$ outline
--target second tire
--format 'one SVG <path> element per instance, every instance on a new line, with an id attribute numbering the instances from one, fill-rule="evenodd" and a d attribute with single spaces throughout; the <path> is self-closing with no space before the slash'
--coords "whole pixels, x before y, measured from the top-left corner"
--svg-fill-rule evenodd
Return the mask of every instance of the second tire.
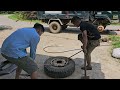
<path id="1" fill-rule="evenodd" d="M 50 23 L 49 26 L 50 32 L 55 34 L 60 32 L 62 28 L 62 26 L 58 23 L 60 22 L 54 21 Z"/>

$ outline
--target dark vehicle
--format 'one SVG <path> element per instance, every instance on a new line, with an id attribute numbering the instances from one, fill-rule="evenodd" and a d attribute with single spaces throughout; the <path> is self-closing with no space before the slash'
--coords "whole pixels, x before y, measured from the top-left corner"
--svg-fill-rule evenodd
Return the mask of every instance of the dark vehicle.
<path id="1" fill-rule="evenodd" d="M 114 21 L 119 22 L 120 22 L 120 11 L 99 11 L 98 13 L 102 15 L 106 15 L 110 18 L 112 22 L 116 22 Z"/>
<path id="2" fill-rule="evenodd" d="M 105 27 L 111 23 L 110 18 L 106 15 L 101 15 L 96 13 L 98 12 L 94 11 L 38 11 L 37 16 L 37 18 L 43 21 L 44 22 L 49 24 L 50 32 L 54 33 L 58 33 L 67 28 L 67 26 L 73 26 L 72 22 L 71 24 L 71 19 L 75 16 L 77 16 L 81 18 L 82 20 L 93 24 L 97 27 L 98 27 L 98 29 L 101 33 L 105 28 Z"/>

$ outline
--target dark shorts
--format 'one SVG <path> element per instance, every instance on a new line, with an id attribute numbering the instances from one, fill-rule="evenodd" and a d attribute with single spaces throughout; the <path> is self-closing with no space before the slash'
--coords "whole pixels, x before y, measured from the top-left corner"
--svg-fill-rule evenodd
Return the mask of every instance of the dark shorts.
<path id="1" fill-rule="evenodd" d="M 91 54 L 92 51 L 98 46 L 100 46 L 100 40 L 88 40 L 87 49 L 87 53 L 88 55 Z"/>
<path id="2" fill-rule="evenodd" d="M 29 74 L 31 74 L 39 69 L 38 68 L 37 64 L 32 60 L 33 59 L 28 56 L 21 58 L 16 59 L 14 58 L 8 57 L 2 54 L 3 58 L 4 57 L 10 62 L 16 65 L 20 68 L 27 72 Z"/>
<path id="3" fill-rule="evenodd" d="M 86 50 L 87 48 L 87 55 L 90 55 L 93 50 L 98 46 L 100 46 L 100 40 L 99 39 L 97 40 L 88 40 L 87 46 Z M 83 39 L 82 34 L 79 34 L 78 36 L 78 40 L 80 40 L 82 42 Z"/>

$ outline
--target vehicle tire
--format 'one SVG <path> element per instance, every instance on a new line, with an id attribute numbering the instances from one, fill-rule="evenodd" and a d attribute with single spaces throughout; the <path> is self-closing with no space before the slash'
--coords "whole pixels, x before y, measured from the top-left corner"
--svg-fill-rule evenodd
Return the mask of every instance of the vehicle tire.
<path id="1" fill-rule="evenodd" d="M 66 57 L 58 56 L 60 57 L 52 57 L 46 60 L 44 64 L 44 70 L 45 74 L 49 76 L 49 77 L 56 78 L 64 78 L 69 76 L 72 75 L 72 74 L 75 70 L 75 62 L 73 60 Z"/>
<path id="2" fill-rule="evenodd" d="M 62 25 L 62 30 L 65 30 L 67 27 L 67 25 Z"/>
<path id="3" fill-rule="evenodd" d="M 106 28 L 102 25 L 99 25 L 97 28 L 99 32 L 103 32 L 105 29 Z"/>
<path id="4" fill-rule="evenodd" d="M 60 32 L 62 28 L 60 24 L 58 22 L 54 21 L 50 23 L 49 26 L 50 32 L 55 34 Z"/>

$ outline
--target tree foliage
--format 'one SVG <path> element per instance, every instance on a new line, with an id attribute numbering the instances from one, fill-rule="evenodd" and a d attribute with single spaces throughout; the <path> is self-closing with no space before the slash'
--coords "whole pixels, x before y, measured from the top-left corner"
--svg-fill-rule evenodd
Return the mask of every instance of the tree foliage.
<path id="1" fill-rule="evenodd" d="M 16 15 L 18 19 L 29 20 L 33 20 L 37 19 L 37 11 L 0 11 L 0 14 L 15 14 Z"/>
<path id="2" fill-rule="evenodd" d="M 37 19 L 37 11 L 16 11 L 15 13 L 18 17 L 18 19 L 29 20 L 33 20 Z"/>
<path id="3" fill-rule="evenodd" d="M 16 11 L 0 11 L 0 14 L 12 14 Z"/>

